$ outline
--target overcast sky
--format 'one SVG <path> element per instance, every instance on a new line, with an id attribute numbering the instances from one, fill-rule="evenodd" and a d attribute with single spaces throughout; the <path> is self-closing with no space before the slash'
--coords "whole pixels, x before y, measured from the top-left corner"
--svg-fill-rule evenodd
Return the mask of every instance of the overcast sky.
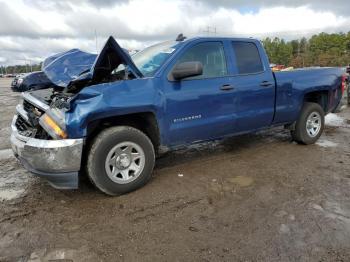
<path id="1" fill-rule="evenodd" d="M 177 34 L 183 33 L 187 36 L 206 35 L 209 27 L 209 33 L 213 35 L 215 27 L 218 35 L 245 36 L 260 38 L 267 36 L 277 36 L 289 39 L 299 38 L 321 32 L 350 32 L 350 0 L 319 1 L 315 0 L 306 1 L 264 0 L 247 1 L 241 0 L 199 0 L 195 1 L 183 0 L 116 0 L 16 0 L 6 1 L 0 0 L 0 65 L 23 64 L 25 60 L 39 62 L 48 55 L 74 48 L 79 48 L 86 51 L 95 52 L 100 49 L 109 35 L 113 35 L 124 48 L 133 49 L 139 49 L 158 41 L 175 38 Z"/>

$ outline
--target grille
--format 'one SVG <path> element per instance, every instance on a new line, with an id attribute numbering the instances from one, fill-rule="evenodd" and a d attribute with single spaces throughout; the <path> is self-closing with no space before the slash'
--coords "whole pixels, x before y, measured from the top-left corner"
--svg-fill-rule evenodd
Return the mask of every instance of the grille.
<path id="1" fill-rule="evenodd" d="M 24 120 L 22 116 L 18 115 L 16 123 L 16 128 L 20 131 L 24 131 L 28 129 L 29 127 L 25 120 Z"/>
<path id="2" fill-rule="evenodd" d="M 34 106 L 27 101 L 25 100 L 23 100 L 23 106 L 24 110 L 28 112 L 32 112 L 34 107 Z"/>
<path id="3" fill-rule="evenodd" d="M 27 137 L 32 137 L 44 139 L 48 139 L 49 137 L 45 130 L 41 127 L 38 123 L 39 116 L 44 112 L 36 107 L 36 106 L 25 100 L 23 100 L 23 109 L 27 112 L 29 119 L 29 124 L 21 115 L 17 114 L 17 120 L 15 124 L 19 134 L 20 134 Z"/>
<path id="4" fill-rule="evenodd" d="M 18 131 L 21 135 L 29 137 L 33 136 L 33 130 L 25 120 L 24 118 L 19 115 L 17 116 L 17 120 L 15 124 Z"/>

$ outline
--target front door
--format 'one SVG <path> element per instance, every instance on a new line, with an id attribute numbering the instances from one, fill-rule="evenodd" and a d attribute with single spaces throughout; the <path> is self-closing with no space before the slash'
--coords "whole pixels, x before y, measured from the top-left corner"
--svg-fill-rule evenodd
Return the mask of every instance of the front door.
<path id="1" fill-rule="evenodd" d="M 177 81 L 165 80 L 164 91 L 166 98 L 165 123 L 168 130 L 167 144 L 173 146 L 186 143 L 217 138 L 233 132 L 234 123 L 233 108 L 234 97 L 233 95 L 234 89 L 231 88 L 230 80 L 227 67 L 225 50 L 222 42 L 218 41 L 205 41 L 207 42 L 197 43 L 189 47 L 180 54 L 175 64 L 183 62 L 196 61 L 201 62 L 203 66 L 203 75 L 188 78 Z"/>

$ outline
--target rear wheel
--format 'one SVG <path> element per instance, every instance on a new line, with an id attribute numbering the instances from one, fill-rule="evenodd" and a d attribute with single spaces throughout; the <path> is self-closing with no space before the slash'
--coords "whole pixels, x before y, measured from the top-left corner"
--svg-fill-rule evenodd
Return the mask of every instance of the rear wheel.
<path id="1" fill-rule="evenodd" d="M 130 192 L 139 188 L 146 184 L 151 177 L 155 161 L 155 155 L 153 145 L 148 137 L 143 133 L 137 129 L 126 126 L 118 126 L 109 128 L 101 132 L 94 140 L 89 153 L 87 167 L 88 176 L 95 186 L 103 192 L 109 195 L 117 195 Z"/>
<path id="2" fill-rule="evenodd" d="M 322 108 L 319 104 L 315 103 L 311 103 L 307 102 L 303 106 L 301 113 L 296 123 L 295 130 L 292 130 L 291 133 L 292 136 L 295 141 L 302 144 L 312 144 L 316 142 L 321 135 L 323 131 L 324 127 L 324 112 Z"/>

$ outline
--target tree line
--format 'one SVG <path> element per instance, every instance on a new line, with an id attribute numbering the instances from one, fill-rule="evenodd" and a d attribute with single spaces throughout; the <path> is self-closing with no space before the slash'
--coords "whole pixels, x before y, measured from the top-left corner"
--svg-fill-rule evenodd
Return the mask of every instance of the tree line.
<path id="1" fill-rule="evenodd" d="M 0 74 L 12 74 L 27 73 L 41 70 L 41 64 L 29 65 L 29 64 L 27 65 L 21 65 L 5 66 L 1 66 L 0 69 Z"/>
<path id="2" fill-rule="evenodd" d="M 296 68 L 314 66 L 345 66 L 350 64 L 350 32 L 346 33 L 332 33 L 334 34 L 321 33 L 313 36 L 309 39 L 303 38 L 297 40 L 287 41 L 277 37 L 272 39 L 268 38 L 263 39 L 262 42 L 269 57 L 270 63 L 279 64 L 287 66 L 292 66 Z"/>

